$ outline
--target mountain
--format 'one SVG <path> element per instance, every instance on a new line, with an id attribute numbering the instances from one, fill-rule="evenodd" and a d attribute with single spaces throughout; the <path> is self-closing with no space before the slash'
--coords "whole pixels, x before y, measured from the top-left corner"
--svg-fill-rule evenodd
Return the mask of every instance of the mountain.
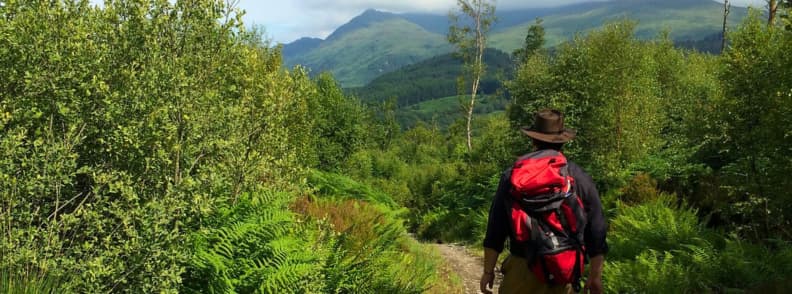
<path id="1" fill-rule="evenodd" d="M 332 34 L 327 37 L 328 42 L 334 40 L 344 35 L 359 29 L 363 29 L 369 26 L 377 23 L 400 18 L 400 17 L 392 13 L 384 12 L 373 9 L 369 9 L 336 29 Z"/>
<path id="2" fill-rule="evenodd" d="M 313 38 L 305 37 L 288 44 L 284 44 L 282 51 L 283 55 L 288 56 L 296 56 L 304 54 L 312 50 L 320 45 L 324 40 L 317 38 Z"/>
<path id="3" fill-rule="evenodd" d="M 569 6 L 576 11 L 567 11 L 543 16 L 546 33 L 547 46 L 555 46 L 569 39 L 577 33 L 584 32 L 597 28 L 607 22 L 628 19 L 638 21 L 636 36 L 646 39 L 655 37 L 663 31 L 669 31 L 671 38 L 675 40 L 698 40 L 706 38 L 721 31 L 723 19 L 723 4 L 708 0 L 618 0 L 614 1 L 587 3 L 582 11 L 579 6 Z M 530 23 L 524 23 L 494 33 L 490 38 L 490 45 L 501 50 L 511 51 L 521 46 Z M 732 7 L 728 20 L 731 25 L 737 25 L 747 14 L 747 9 L 740 7 Z"/>
<path id="4" fill-rule="evenodd" d="M 350 89 L 347 91 L 358 97 L 363 102 L 381 102 L 395 97 L 397 105 L 401 107 L 415 104 L 440 97 L 454 96 L 458 94 L 457 87 L 457 80 L 461 73 L 462 66 L 461 61 L 452 54 L 442 54 L 379 76 L 364 87 Z M 484 57 L 487 73 L 481 84 L 481 93 L 488 94 L 494 94 L 500 87 L 502 78 L 511 78 L 514 68 L 510 55 L 495 49 L 486 49 Z"/>
<path id="5" fill-rule="evenodd" d="M 447 43 L 444 35 L 430 32 L 418 25 L 393 14 L 369 10 L 338 29 L 326 39 L 310 50 L 296 53 L 292 52 L 284 52 L 285 63 L 289 66 L 300 64 L 309 68 L 315 73 L 329 70 L 344 87 L 363 86 L 372 79 L 380 75 L 439 54 L 450 52 L 452 47 Z"/>
<path id="6" fill-rule="evenodd" d="M 313 73 L 330 71 L 344 87 L 361 87 L 378 76 L 430 57 L 447 53 L 452 50 L 445 37 L 448 25 L 448 17 L 444 15 L 421 14 L 417 13 L 397 14 L 369 9 L 341 26 L 325 40 L 302 39 L 284 46 L 284 62 L 290 66 L 300 64 L 311 69 Z M 497 11 L 498 21 L 489 36 L 489 46 L 509 53 L 522 45 L 527 28 L 539 17 L 543 18 L 546 31 L 547 46 L 555 46 L 570 39 L 576 34 L 594 29 L 606 22 L 627 19 L 639 21 L 636 34 L 641 38 L 652 38 L 664 31 L 669 31 L 672 39 L 689 43 L 704 39 L 720 32 L 722 25 L 722 4 L 711 0 L 615 0 L 603 2 L 590 2 L 551 8 Z M 728 23 L 736 26 L 747 14 L 747 8 L 732 7 Z"/>

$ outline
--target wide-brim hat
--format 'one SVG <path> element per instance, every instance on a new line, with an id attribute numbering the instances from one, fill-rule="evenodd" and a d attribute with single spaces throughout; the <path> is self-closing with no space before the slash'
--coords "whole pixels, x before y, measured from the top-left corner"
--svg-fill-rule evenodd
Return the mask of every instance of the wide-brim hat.
<path id="1" fill-rule="evenodd" d="M 542 110 L 535 114 L 535 120 L 533 126 L 529 127 L 522 127 L 521 130 L 525 135 L 537 140 L 550 143 L 565 143 L 575 138 L 576 131 L 572 129 L 568 129 L 564 127 L 564 121 L 563 114 L 556 110 L 551 110 Z"/>

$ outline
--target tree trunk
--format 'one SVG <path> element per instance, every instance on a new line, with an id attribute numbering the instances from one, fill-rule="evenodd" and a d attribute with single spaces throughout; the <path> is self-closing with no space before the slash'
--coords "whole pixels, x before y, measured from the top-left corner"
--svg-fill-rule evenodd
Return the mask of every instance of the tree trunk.
<path id="1" fill-rule="evenodd" d="M 484 35 L 481 28 L 482 6 L 480 1 L 476 10 L 475 20 L 476 30 L 476 47 L 477 51 L 474 63 L 473 74 L 473 79 L 471 97 L 470 103 L 467 110 L 467 122 L 466 126 L 467 134 L 467 141 L 468 153 L 472 152 L 472 120 L 476 98 L 477 92 L 480 84 L 480 80 L 483 73 L 483 56 L 485 48 L 485 42 Z"/>
<path id="2" fill-rule="evenodd" d="M 776 13 L 777 13 L 778 4 L 777 0 L 768 0 L 768 16 L 768 26 L 773 26 L 775 22 Z"/>
<path id="3" fill-rule="evenodd" d="M 729 0 L 725 0 L 724 3 L 724 15 L 723 19 L 722 38 L 722 44 L 721 51 L 722 53 L 725 49 L 727 37 L 727 19 L 730 12 L 730 5 Z"/>

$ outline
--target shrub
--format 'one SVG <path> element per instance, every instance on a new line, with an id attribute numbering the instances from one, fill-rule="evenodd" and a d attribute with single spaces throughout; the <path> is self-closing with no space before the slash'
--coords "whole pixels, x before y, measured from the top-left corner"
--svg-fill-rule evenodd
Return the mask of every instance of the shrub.
<path id="1" fill-rule="evenodd" d="M 322 287 L 323 277 L 317 274 L 321 269 L 324 248 L 316 245 L 323 243 L 317 231 L 312 231 L 304 224 L 297 223 L 295 215 L 288 210 L 288 205 L 292 197 L 285 193 L 262 192 L 241 195 L 236 204 L 222 209 L 206 221 L 206 229 L 193 233 L 192 240 L 194 254 L 184 275 L 184 288 L 185 292 L 208 293 L 282 293 L 287 292 L 310 293 L 319 291 Z M 316 250 L 305 250 L 312 247 Z"/>
<path id="2" fill-rule="evenodd" d="M 661 197 L 661 193 L 657 188 L 657 182 L 648 175 L 649 174 L 641 173 L 633 177 L 630 181 L 627 186 L 621 189 L 621 194 L 619 198 L 624 203 L 632 205 L 637 204 L 646 203 Z"/>

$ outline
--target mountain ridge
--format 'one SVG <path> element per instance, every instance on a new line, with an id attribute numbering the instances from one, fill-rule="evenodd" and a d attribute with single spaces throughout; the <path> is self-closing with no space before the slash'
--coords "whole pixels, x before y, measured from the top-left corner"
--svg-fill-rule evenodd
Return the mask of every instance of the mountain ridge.
<path id="1" fill-rule="evenodd" d="M 382 74 L 392 71 L 406 65 L 449 52 L 451 47 L 446 40 L 445 32 L 448 27 L 448 17 L 444 15 L 424 13 L 393 13 L 372 9 L 368 9 L 337 29 L 324 40 L 303 38 L 283 46 L 284 63 L 290 66 L 300 64 L 311 69 L 313 73 L 328 71 L 334 74 L 344 87 L 360 87 Z M 708 0 L 616 0 L 604 2 L 588 2 L 557 7 L 498 11 L 499 22 L 494 25 L 489 37 L 489 46 L 509 53 L 522 45 L 527 28 L 538 18 L 543 18 L 546 31 L 547 46 L 555 46 L 570 39 L 576 34 L 599 27 L 604 23 L 621 19 L 632 19 L 639 22 L 636 33 L 641 38 L 652 38 L 664 31 L 670 31 L 670 37 L 676 41 L 697 41 L 720 32 L 722 24 L 722 4 Z M 733 6 L 728 23 L 735 26 L 747 13 L 747 9 Z"/>

